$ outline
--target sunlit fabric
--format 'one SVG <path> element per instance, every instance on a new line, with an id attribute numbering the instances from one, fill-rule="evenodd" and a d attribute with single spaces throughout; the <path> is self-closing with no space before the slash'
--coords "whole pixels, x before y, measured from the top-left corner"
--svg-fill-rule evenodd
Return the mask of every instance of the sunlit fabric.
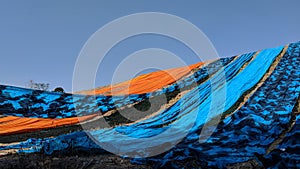
<path id="1" fill-rule="evenodd" d="M 94 96 L 51 93 L 24 89 L 7 86 L 1 86 L 0 105 L 0 110 L 6 117 L 0 118 L 0 127 L 7 125 L 5 131 L 13 133 L 8 128 L 12 122 L 7 118 L 31 118 L 61 120 L 76 117 L 83 118 L 94 115 L 96 111 L 104 112 L 139 102 L 145 99 L 175 91 L 186 90 L 177 100 L 166 108 L 160 110 L 153 115 L 133 123 L 102 128 L 94 128 L 62 134 L 54 137 L 38 138 L 33 138 L 13 144 L 0 146 L 0 151 L 13 149 L 20 153 L 42 153 L 50 155 L 57 153 L 71 153 L 71 151 L 102 153 L 109 151 L 99 145 L 108 145 L 123 152 L 123 158 L 131 158 L 132 164 L 150 164 L 157 168 L 183 168 L 182 164 L 186 161 L 192 161 L 202 168 L 226 168 L 226 166 L 253 160 L 267 168 L 300 168 L 300 150 L 299 132 L 300 122 L 299 109 L 300 83 L 300 42 L 288 45 L 245 54 L 235 57 L 217 60 L 194 70 L 191 75 L 184 76 L 179 80 L 173 82 L 164 87 L 160 86 L 151 92 L 139 93 L 137 89 L 129 95 L 119 95 L 115 97 L 108 95 L 98 95 Z M 206 122 L 210 122 L 220 116 L 220 120 L 207 139 L 200 142 L 200 134 L 205 127 Z M 154 149 L 161 144 L 175 144 L 172 148 L 160 154 L 145 158 L 150 153 L 146 150 Z M 160 139 L 156 139 L 150 144 L 139 140 L 158 136 L 164 134 Z M 18 123 L 19 128 L 27 122 Z M 54 102 L 58 106 L 53 108 Z M 133 153 L 136 157 L 130 157 Z M 225 84 L 220 83 L 225 80 Z M 79 107 L 75 111 L 75 106 Z"/>

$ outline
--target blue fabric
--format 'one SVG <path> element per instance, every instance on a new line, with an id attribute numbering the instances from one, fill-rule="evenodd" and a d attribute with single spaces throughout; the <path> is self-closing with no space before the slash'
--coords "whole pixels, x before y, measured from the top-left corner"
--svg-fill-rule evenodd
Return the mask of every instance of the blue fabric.
<path id="1" fill-rule="evenodd" d="M 300 132 L 300 116 L 298 115 L 295 123 L 292 129 L 288 132 L 283 140 L 272 152 L 265 156 L 259 158 L 263 163 L 266 168 L 279 168 L 277 169 L 284 168 L 299 168 L 300 166 L 300 138 L 299 140 Z"/>
<path id="2" fill-rule="evenodd" d="M 299 44 L 292 44 L 271 75 L 264 83 L 249 99 L 244 106 L 232 115 L 225 119 L 219 124 L 217 129 L 211 137 L 205 142 L 200 145 L 198 135 L 201 130 L 201 126 L 197 130 L 192 132 L 180 143 L 170 151 L 162 155 L 147 159 L 132 159 L 136 163 L 156 162 L 157 167 L 181 168 L 180 164 L 173 163 L 171 159 L 190 160 L 195 160 L 203 167 L 213 167 L 224 168 L 229 164 L 247 161 L 251 159 L 261 160 L 256 158 L 264 155 L 269 147 L 289 125 L 291 118 L 291 112 L 299 96 L 300 88 L 300 61 L 299 48 Z M 286 167 L 283 168 L 298 167 L 297 161 L 299 153 L 295 153 L 298 149 L 294 150 L 290 149 L 292 153 L 288 156 L 284 153 L 272 153 L 279 158 L 270 157 L 269 160 L 282 168 L 282 164 L 284 163 Z M 278 147 L 279 149 L 288 145 L 294 145 L 293 141 L 298 138 L 294 135 L 294 139 L 286 144 Z M 271 168 L 276 167 L 271 162 Z"/>
<path id="3" fill-rule="evenodd" d="M 136 94 L 124 96 L 113 96 L 115 97 L 98 95 L 96 97 L 92 96 L 65 94 L 26 89 L 22 88 L 0 85 L 0 112 L 5 115 L 24 117 L 43 118 L 63 118 L 87 115 L 101 112 L 104 113 L 110 110 L 118 108 L 141 101 L 150 97 L 164 94 L 170 92 L 172 92 L 176 89 L 180 89 L 190 85 L 190 82 L 199 82 L 204 79 L 208 78 L 207 67 L 214 72 L 221 66 L 227 64 L 234 58 L 223 58 L 212 63 L 202 68 L 195 73 L 197 77 L 196 79 L 192 76 L 186 78 L 166 88 L 151 93 L 141 94 Z"/>
<path id="4" fill-rule="evenodd" d="M 128 126 L 119 126 L 112 129 L 102 129 L 94 131 L 90 131 L 89 134 L 90 134 L 102 141 L 113 142 L 115 137 L 110 137 L 110 135 L 113 136 L 116 131 L 127 135 L 131 137 L 139 138 L 148 137 L 159 134 L 165 130 L 168 129 L 168 125 L 173 121 L 178 121 L 178 124 L 186 124 L 181 122 L 181 120 L 185 120 L 199 106 L 201 111 L 198 117 L 197 124 L 200 125 L 205 122 L 205 112 L 202 110 L 208 110 L 204 107 L 208 105 L 202 103 L 206 101 L 210 94 L 211 88 L 210 81 L 207 81 L 194 89 L 187 94 L 171 107 L 158 115 L 138 123 Z M 282 46 L 281 48 L 272 49 L 264 51 L 255 58 L 253 62 L 257 64 L 251 64 L 235 77 L 235 76 L 243 65 L 252 58 L 253 54 L 254 53 L 242 55 L 233 62 L 224 68 L 225 76 L 229 82 L 244 80 L 242 72 L 253 70 L 255 66 L 261 65 L 267 69 L 278 54 L 282 50 Z M 66 149 L 66 144 L 62 144 L 68 140 L 72 140 L 71 138 L 77 139 L 83 134 L 77 132 L 67 135 L 63 135 L 56 138 L 44 139 L 43 143 L 37 146 L 36 150 L 44 149 L 46 153 L 51 153 L 56 150 L 62 150 Z M 246 82 L 253 85 L 260 79 L 260 77 L 265 73 L 263 69 L 259 69 L 259 73 L 254 76 L 257 80 L 252 79 Z M 216 79 L 224 77 L 220 70 L 211 78 L 216 78 Z M 72 142 L 68 147 L 80 146 L 81 142 Z M 265 57 L 270 59 L 265 59 L 265 62 L 259 61 Z M 49 149 L 45 150 L 45 147 L 53 147 L 53 149 Z M 234 104 L 234 99 L 231 100 L 230 104 Z M 200 92 L 200 95 L 195 95 L 195 92 Z M 179 114 L 180 109 L 185 110 Z M 232 86 L 238 90 L 237 86 Z M 201 96 L 201 98 L 194 97 L 196 96 Z M 54 144 L 57 146 L 48 146 Z M 241 82 L 240 86 L 244 86 Z M 165 126 L 160 128 L 157 126 Z M 179 126 L 179 131 L 180 131 L 181 126 Z M 178 118 L 180 117 L 185 117 L 185 118 Z M 126 147 L 129 149 L 132 147 Z M 250 85 L 248 86 L 245 87 L 251 87 Z M 58 146 L 61 144 L 63 146 Z M 196 115 L 198 114 L 196 111 Z"/>
<path id="5" fill-rule="evenodd" d="M 149 138 L 162 133 L 172 127 L 176 129 L 174 133 L 168 133 L 170 137 L 165 137 L 164 140 L 157 140 L 157 142 L 168 143 L 173 143 L 177 136 L 183 133 L 185 128 L 193 122 L 192 127 L 182 141 L 170 150 L 162 154 L 147 158 L 133 158 L 132 162 L 138 164 L 143 164 L 148 163 L 153 164 L 158 168 L 162 167 L 169 168 L 182 168 L 181 164 L 174 161 L 194 160 L 199 166 L 209 168 L 215 167 L 220 168 L 224 168 L 228 165 L 253 159 L 263 163 L 266 167 L 273 168 L 299 168 L 300 152 L 299 132 L 300 122 L 300 116 L 296 116 L 296 123 L 286 137 L 270 154 L 266 155 L 266 151 L 270 146 L 289 126 L 293 116 L 292 111 L 299 97 L 300 89 L 300 43 L 295 43 L 290 45 L 287 51 L 274 70 L 263 84 L 247 101 L 242 107 L 233 114 L 222 120 L 210 138 L 203 143 L 199 143 L 199 135 L 204 124 L 207 120 L 210 109 L 210 102 L 214 94 L 218 100 L 220 91 L 225 89 L 227 96 L 223 112 L 231 108 L 245 92 L 257 84 L 269 68 L 283 48 L 282 47 L 264 50 L 241 71 L 239 71 L 242 66 L 253 57 L 253 54 L 243 55 L 224 67 L 225 77 L 227 82 L 225 86 L 221 86 L 212 92 L 210 81 L 205 82 L 194 88 L 168 109 L 164 110 L 157 115 L 132 125 L 124 126 L 119 126 L 112 128 L 93 130 L 86 132 L 76 132 L 59 136 L 54 138 L 36 139 L 31 139 L 16 145 L 10 146 L 2 146 L 0 149 L 20 149 L 20 152 L 43 152 L 47 154 L 51 154 L 57 151 L 69 151 L 78 149 L 87 151 L 91 150 L 102 153 L 104 150 L 88 137 L 91 135 L 102 142 L 115 146 L 120 146 L 124 150 L 134 150 L 140 148 L 142 153 L 143 143 L 131 144 L 125 144 L 130 138 Z M 213 75 L 210 80 L 215 81 L 224 77 L 221 70 Z M 115 133 L 121 133 L 128 136 L 128 140 L 116 140 Z M 30 148 L 25 151 L 20 148 Z"/>

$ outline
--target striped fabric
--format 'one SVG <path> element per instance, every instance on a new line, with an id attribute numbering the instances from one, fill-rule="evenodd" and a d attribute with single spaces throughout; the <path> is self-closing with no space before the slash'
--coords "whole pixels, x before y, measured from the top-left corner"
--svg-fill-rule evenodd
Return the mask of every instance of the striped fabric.
<path id="1" fill-rule="evenodd" d="M 161 71 L 139 76 L 131 80 L 118 84 L 71 94 L 65 94 L 46 92 L 0 85 L 0 111 L 2 115 L 0 119 L 0 153 L 8 151 L 18 153 L 42 153 L 50 155 L 63 152 L 68 154 L 77 150 L 83 152 L 104 153 L 109 150 L 99 145 L 108 145 L 123 152 L 122 157 L 130 157 L 133 164 L 150 164 L 157 168 L 182 168 L 183 161 L 193 161 L 201 168 L 224 168 L 228 166 L 253 160 L 267 168 L 299 168 L 300 150 L 299 134 L 300 118 L 299 114 L 300 82 L 300 42 L 275 48 L 267 49 L 234 57 L 224 58 L 207 63 L 199 63 L 186 67 Z M 163 153 L 145 158 L 149 153 L 148 149 L 155 149 L 162 144 L 174 145 Z M 200 141 L 200 134 L 205 134 L 210 129 L 212 130 L 208 138 Z M 135 141 L 158 137 L 151 142 Z M 206 124 L 212 124 L 215 119 L 219 119 L 214 128 Z M 101 120 L 107 121 L 108 125 L 99 126 Z M 133 120 L 128 117 L 140 117 Z M 38 132 L 34 138 L 32 132 Z M 165 96 L 165 102 L 162 101 Z"/>

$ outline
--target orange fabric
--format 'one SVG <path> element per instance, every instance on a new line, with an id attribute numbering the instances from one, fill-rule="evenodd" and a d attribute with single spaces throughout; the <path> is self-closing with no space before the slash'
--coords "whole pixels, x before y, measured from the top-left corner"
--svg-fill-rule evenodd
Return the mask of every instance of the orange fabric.
<path id="1" fill-rule="evenodd" d="M 132 79 L 118 84 L 87 91 L 77 92 L 80 94 L 89 94 L 87 95 L 101 94 L 109 96 L 110 95 L 142 94 L 155 91 L 175 82 L 184 76 L 188 74 L 191 70 L 197 68 L 205 63 L 201 62 L 189 66 L 164 70 L 138 76 Z M 70 118 L 59 119 L 39 118 L 29 118 L 10 116 L 0 118 L 0 135 L 5 135 L 36 131 L 39 130 L 58 127 L 61 126 L 75 124 L 79 123 L 80 121 L 84 121 L 92 118 L 98 115 L 90 115 L 86 116 Z"/>
<path id="2" fill-rule="evenodd" d="M 95 95 L 99 95 L 100 94 L 109 96 L 114 95 L 140 94 L 151 92 L 162 88 L 175 82 L 184 76 L 188 74 L 191 70 L 196 68 L 204 64 L 203 62 L 200 62 L 189 66 L 158 71 L 138 76 L 130 80 L 113 85 L 96 89 L 89 90 L 85 91 L 77 92 L 79 94 Z"/>
<path id="3" fill-rule="evenodd" d="M 22 117 L 8 116 L 0 118 L 0 135 L 7 135 L 21 133 L 27 132 L 31 132 L 44 129 L 53 128 L 66 125 L 76 124 L 82 121 L 86 121 L 98 115 L 94 114 L 92 115 L 84 116 L 80 117 L 76 117 L 59 119 L 39 118 L 28 118 Z"/>

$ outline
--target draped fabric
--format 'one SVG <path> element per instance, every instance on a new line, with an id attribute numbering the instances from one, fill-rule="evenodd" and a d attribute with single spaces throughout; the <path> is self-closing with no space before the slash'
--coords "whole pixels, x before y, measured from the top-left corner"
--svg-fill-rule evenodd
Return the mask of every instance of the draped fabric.
<path id="1" fill-rule="evenodd" d="M 99 111 L 103 114 L 109 111 L 136 103 L 146 99 L 182 90 L 187 91 L 167 108 L 160 109 L 151 116 L 133 123 L 102 128 L 93 128 L 62 134 L 56 137 L 32 138 L 14 144 L 0 146 L 0 151 L 13 149 L 20 153 L 44 153 L 50 155 L 58 152 L 65 153 L 77 150 L 102 154 L 108 151 L 101 144 L 109 145 L 125 152 L 122 156 L 127 157 L 132 153 L 140 154 L 130 160 L 135 164 L 151 164 L 157 168 L 182 168 L 184 161 L 194 161 L 199 167 L 208 168 L 224 168 L 229 165 L 254 160 L 267 168 L 295 168 L 300 167 L 300 145 L 299 138 L 300 117 L 299 113 L 300 79 L 300 43 L 292 43 L 290 45 L 258 51 L 229 58 L 223 58 L 204 65 L 200 63 L 189 67 L 194 70 L 187 72 L 182 68 L 167 70 L 177 72 L 179 76 L 162 78 L 165 83 L 150 82 L 164 75 L 161 71 L 135 78 L 132 82 L 126 82 L 111 86 L 88 91 L 84 91 L 79 94 L 61 94 L 23 89 L 10 86 L 0 86 L 0 110 L 4 116 L 0 118 L 1 135 L 7 135 L 19 132 L 27 132 L 39 126 L 55 127 L 66 123 L 62 120 L 70 120 L 68 124 L 75 124 L 79 122 L 74 118 L 82 118 L 83 121 L 94 118 Z M 199 137 L 207 122 L 211 121 L 217 117 L 221 118 L 212 133 L 205 141 L 199 143 Z M 160 154 L 145 158 L 143 157 L 148 153 L 146 148 L 155 149 L 157 144 L 172 144 L 176 143 L 173 147 Z M 163 135 L 151 143 L 134 141 Z M 125 94 L 122 87 L 133 84 L 129 94 Z M 185 134 L 180 142 L 176 142 L 184 133 Z M 217 82 L 226 81 L 225 85 Z M 88 95 L 94 93 L 98 94 L 94 96 Z M 226 96 L 223 102 L 224 92 Z"/>

